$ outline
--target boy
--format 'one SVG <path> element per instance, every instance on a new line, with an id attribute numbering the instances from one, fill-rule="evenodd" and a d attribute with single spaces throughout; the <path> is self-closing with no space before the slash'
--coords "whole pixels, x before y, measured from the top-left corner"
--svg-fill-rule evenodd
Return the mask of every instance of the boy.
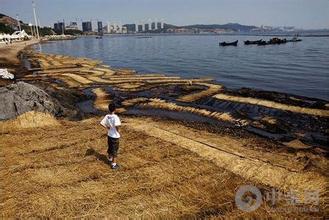
<path id="1" fill-rule="evenodd" d="M 111 168 L 113 169 L 117 169 L 120 167 L 119 166 L 116 162 L 117 153 L 119 148 L 119 140 L 120 136 L 119 131 L 119 127 L 117 127 L 121 125 L 121 122 L 118 116 L 114 113 L 116 109 L 115 105 L 113 104 L 109 104 L 108 108 L 109 112 L 102 120 L 100 124 L 107 129 L 108 129 L 108 150 L 107 150 L 109 157 L 109 161 L 111 164 Z"/>

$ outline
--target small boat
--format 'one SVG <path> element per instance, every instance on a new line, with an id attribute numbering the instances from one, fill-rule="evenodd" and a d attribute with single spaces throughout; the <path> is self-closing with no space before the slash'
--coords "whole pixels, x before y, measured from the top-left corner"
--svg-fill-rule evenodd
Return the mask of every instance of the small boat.
<path id="1" fill-rule="evenodd" d="M 148 39 L 153 37 L 151 36 L 139 36 L 136 38 L 141 39 Z"/>
<path id="2" fill-rule="evenodd" d="M 259 46 L 266 45 L 273 45 L 280 44 L 284 44 L 288 42 L 285 38 L 283 39 L 277 38 L 274 38 L 270 39 L 270 40 L 266 42 L 267 41 L 262 41 L 256 44 Z"/>
<path id="3" fill-rule="evenodd" d="M 96 39 L 102 39 L 102 36 L 96 36 Z"/>
<path id="4" fill-rule="evenodd" d="M 284 39 L 277 38 L 273 38 L 271 39 L 266 43 L 271 44 L 283 44 L 287 43 L 287 41 L 284 37 Z"/>
<path id="5" fill-rule="evenodd" d="M 244 44 L 247 45 L 259 44 L 263 42 L 262 38 L 261 40 L 252 41 L 246 40 L 248 41 L 244 41 Z"/>
<path id="6" fill-rule="evenodd" d="M 259 46 L 261 46 L 269 44 L 265 41 L 261 41 L 256 44 Z"/>
<path id="7" fill-rule="evenodd" d="M 293 37 L 291 40 L 287 40 L 287 42 L 298 42 L 302 41 L 302 39 L 298 39 L 297 37 Z"/>
<path id="8" fill-rule="evenodd" d="M 299 35 L 300 34 L 295 34 L 293 38 L 291 40 L 287 40 L 287 42 L 298 42 L 302 41 L 302 39 L 298 39 Z"/>
<path id="9" fill-rule="evenodd" d="M 238 40 L 237 40 L 233 42 L 220 42 L 219 45 L 222 46 L 237 46 L 238 42 Z"/>

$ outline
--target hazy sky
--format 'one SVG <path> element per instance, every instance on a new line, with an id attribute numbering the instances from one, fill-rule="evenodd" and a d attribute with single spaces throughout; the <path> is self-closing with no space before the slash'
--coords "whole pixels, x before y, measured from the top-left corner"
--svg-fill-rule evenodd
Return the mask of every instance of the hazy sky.
<path id="1" fill-rule="evenodd" d="M 54 22 L 65 19 L 66 23 L 70 21 L 93 20 L 111 21 L 125 23 L 133 23 L 143 21 L 150 19 L 164 19 L 165 22 L 178 25 L 195 24 L 222 24 L 232 22 L 237 22 L 242 24 L 280 26 L 294 26 L 298 28 L 329 28 L 329 0 L 36 0 L 37 7 L 37 11 L 41 25 L 49 25 L 53 26 Z M 26 22 L 33 22 L 31 0 L 0 0 L 0 13 L 4 13 L 14 17 L 19 14 L 20 19 Z"/>

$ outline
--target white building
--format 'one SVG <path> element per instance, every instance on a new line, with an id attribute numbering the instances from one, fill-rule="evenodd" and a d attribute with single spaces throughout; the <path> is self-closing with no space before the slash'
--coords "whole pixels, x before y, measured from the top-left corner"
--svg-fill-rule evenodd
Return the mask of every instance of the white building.
<path id="1" fill-rule="evenodd" d="M 31 39 L 32 37 L 29 35 L 23 30 L 21 31 L 16 31 L 12 34 L 0 34 L 0 44 L 9 44 L 15 41 L 19 41 Z"/>
<path id="2" fill-rule="evenodd" d="M 116 24 L 112 24 L 108 23 L 107 26 L 105 26 L 106 33 L 113 34 L 126 34 L 127 32 L 127 27 L 120 25 Z"/>

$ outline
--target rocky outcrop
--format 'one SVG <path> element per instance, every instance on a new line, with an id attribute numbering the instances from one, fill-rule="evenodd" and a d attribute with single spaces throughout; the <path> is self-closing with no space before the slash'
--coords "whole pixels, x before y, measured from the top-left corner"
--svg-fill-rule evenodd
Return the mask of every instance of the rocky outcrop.
<path id="1" fill-rule="evenodd" d="M 0 120 L 5 120 L 14 118 L 26 112 L 32 111 L 43 112 L 49 113 L 53 115 L 60 115 L 63 110 L 62 106 L 55 100 L 50 97 L 45 91 L 33 85 L 27 83 L 21 82 L 13 84 L 0 88 Z"/>

